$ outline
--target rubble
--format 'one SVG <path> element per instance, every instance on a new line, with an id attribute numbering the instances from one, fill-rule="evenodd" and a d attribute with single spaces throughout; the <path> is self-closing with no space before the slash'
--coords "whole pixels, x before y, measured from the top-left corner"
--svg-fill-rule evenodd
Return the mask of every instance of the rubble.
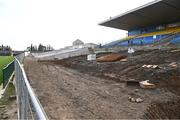
<path id="1" fill-rule="evenodd" d="M 135 92 L 138 92 L 139 90 L 140 89 L 135 89 Z"/>
<path id="2" fill-rule="evenodd" d="M 176 49 L 178 50 L 174 50 L 170 51 L 173 53 L 174 52 L 180 52 L 180 49 Z"/>
<path id="3" fill-rule="evenodd" d="M 136 102 L 139 103 L 143 102 L 143 99 L 139 98 L 138 99 L 137 97 Z"/>
<path id="4" fill-rule="evenodd" d="M 140 98 L 136 98 L 130 97 L 128 98 L 130 102 L 137 103 L 142 103 L 143 101 L 144 100 Z"/>
<path id="5" fill-rule="evenodd" d="M 123 62 L 127 62 L 127 59 L 122 59 L 119 61 Z"/>
<path id="6" fill-rule="evenodd" d="M 136 102 L 135 98 L 129 97 L 128 100 L 129 98 L 130 102 Z"/>
<path id="7" fill-rule="evenodd" d="M 161 68 L 157 65 L 144 65 L 141 67 L 146 68 L 151 68 L 156 69 Z"/>
<path id="8" fill-rule="evenodd" d="M 168 65 L 171 67 L 177 67 L 177 63 L 175 62 L 173 62 Z"/>
<path id="9" fill-rule="evenodd" d="M 96 54 L 89 54 L 91 55 L 87 55 L 87 59 L 88 61 L 92 61 L 96 60 Z"/>
<path id="10" fill-rule="evenodd" d="M 150 89 L 155 88 L 155 85 L 151 83 L 149 83 L 149 80 L 145 80 L 147 81 L 143 81 L 139 82 L 141 88 L 145 88 L 148 89 L 149 88 Z"/>

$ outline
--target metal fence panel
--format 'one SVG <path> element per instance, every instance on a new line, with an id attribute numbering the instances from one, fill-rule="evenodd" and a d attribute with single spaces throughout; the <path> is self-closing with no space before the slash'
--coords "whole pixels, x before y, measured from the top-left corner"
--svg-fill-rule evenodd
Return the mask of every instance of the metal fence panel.
<path id="1" fill-rule="evenodd" d="M 9 81 L 9 80 L 12 75 L 14 71 L 14 61 L 11 62 L 11 63 L 6 66 L 3 70 L 3 88 L 5 88 L 5 87 Z"/>
<path id="2" fill-rule="evenodd" d="M 18 109 L 18 115 L 19 119 L 34 119 L 47 120 L 48 118 L 44 110 L 39 101 L 30 85 L 25 73 L 24 69 L 17 58 L 15 58 L 15 70 L 16 88 L 17 95 Z"/>
<path id="3" fill-rule="evenodd" d="M 25 56 L 25 55 L 24 51 L 23 53 L 17 55 L 16 57 L 21 64 L 22 64 Z"/>

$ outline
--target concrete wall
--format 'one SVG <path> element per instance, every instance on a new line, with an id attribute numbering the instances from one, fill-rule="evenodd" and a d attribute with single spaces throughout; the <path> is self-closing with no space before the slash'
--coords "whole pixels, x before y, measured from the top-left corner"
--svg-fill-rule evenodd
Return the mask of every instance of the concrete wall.
<path id="1" fill-rule="evenodd" d="M 64 59 L 66 58 L 78 56 L 85 55 L 89 54 L 89 49 L 87 48 L 83 48 L 81 49 L 74 49 L 59 51 L 54 51 L 46 53 L 40 54 L 41 53 L 37 54 L 34 54 L 34 57 L 39 59 L 40 60 L 52 60 L 57 59 L 61 60 L 59 59 Z"/>

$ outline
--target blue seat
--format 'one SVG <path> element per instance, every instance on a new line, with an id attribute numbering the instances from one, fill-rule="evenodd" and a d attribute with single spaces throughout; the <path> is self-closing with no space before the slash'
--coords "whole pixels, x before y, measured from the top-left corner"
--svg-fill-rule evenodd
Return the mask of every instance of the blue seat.
<path id="1" fill-rule="evenodd" d="M 180 35 L 179 35 L 173 39 L 170 43 L 175 44 L 177 44 L 178 43 L 179 45 L 180 41 Z"/>

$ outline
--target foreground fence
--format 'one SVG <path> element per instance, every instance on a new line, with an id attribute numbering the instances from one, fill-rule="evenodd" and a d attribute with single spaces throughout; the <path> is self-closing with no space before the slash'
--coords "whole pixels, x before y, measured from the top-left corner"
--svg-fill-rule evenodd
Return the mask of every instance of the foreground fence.
<path id="1" fill-rule="evenodd" d="M 14 72 L 14 61 L 13 61 L 7 65 L 3 70 L 3 88 L 5 88 L 9 81 Z"/>
<path id="2" fill-rule="evenodd" d="M 46 114 L 39 101 L 30 85 L 26 75 L 24 69 L 21 64 L 17 58 L 15 58 L 15 72 L 16 86 L 16 90 L 18 106 L 18 119 L 23 119 L 21 120 L 28 119 L 35 119 L 46 120 L 48 119 Z"/>

